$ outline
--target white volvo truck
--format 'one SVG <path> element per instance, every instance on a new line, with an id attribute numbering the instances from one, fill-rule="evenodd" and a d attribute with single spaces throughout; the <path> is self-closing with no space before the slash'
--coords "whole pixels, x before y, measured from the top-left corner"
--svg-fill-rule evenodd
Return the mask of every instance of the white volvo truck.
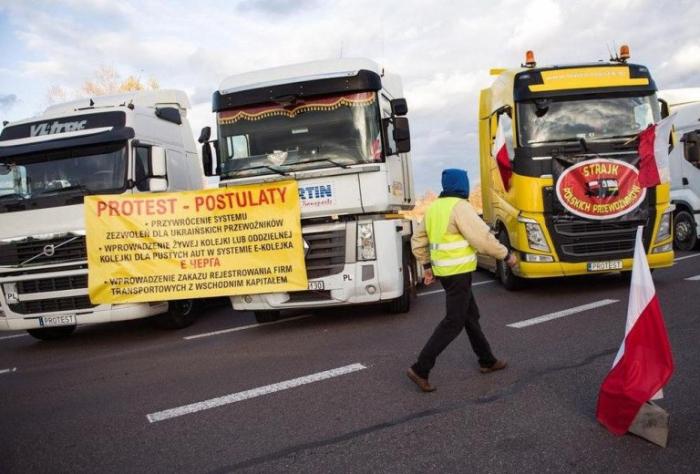
<path id="1" fill-rule="evenodd" d="M 0 330 L 26 330 L 39 339 L 52 339 L 70 335 L 77 325 L 141 318 L 160 314 L 163 325 L 173 327 L 185 326 L 193 320 L 193 301 L 92 305 L 87 292 L 88 272 L 87 268 L 83 200 L 87 194 L 122 194 L 199 189 L 203 187 L 203 171 L 187 116 L 189 102 L 185 93 L 173 90 L 159 90 L 79 100 L 50 107 L 39 117 L 6 124 L 0 135 Z"/>
<path id="2" fill-rule="evenodd" d="M 232 305 L 239 310 L 253 310 L 259 322 L 279 318 L 280 309 L 311 308 L 385 302 L 391 312 L 407 312 L 410 306 L 411 291 L 417 271 L 410 249 L 412 222 L 398 213 L 414 207 L 414 194 L 407 109 L 400 77 L 385 72 L 371 60 L 345 58 L 292 65 L 242 74 L 225 79 L 213 97 L 213 110 L 216 114 L 218 133 L 216 171 L 222 187 L 290 179 L 298 180 L 306 268 L 309 282 L 308 291 L 232 296 Z M 205 129 L 201 137 L 205 171 L 210 171 L 209 130 Z"/>
<path id="3" fill-rule="evenodd" d="M 675 131 L 679 141 L 678 145 L 672 151 L 669 159 L 671 175 L 671 201 L 675 205 L 674 218 L 674 246 L 680 250 L 691 250 L 697 247 L 700 236 L 700 88 L 690 88 L 660 91 L 659 95 L 667 104 L 671 113 L 676 113 L 674 124 Z"/>

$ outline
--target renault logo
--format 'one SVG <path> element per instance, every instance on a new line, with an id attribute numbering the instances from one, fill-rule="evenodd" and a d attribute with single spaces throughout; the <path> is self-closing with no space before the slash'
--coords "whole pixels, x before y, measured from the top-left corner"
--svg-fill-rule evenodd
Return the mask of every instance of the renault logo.
<path id="1" fill-rule="evenodd" d="M 310 250 L 310 246 L 306 240 L 307 239 L 303 239 L 304 256 L 307 257 Z"/>
<path id="2" fill-rule="evenodd" d="M 52 244 L 50 244 L 43 247 L 43 255 L 47 256 L 48 257 L 52 257 L 55 253 L 55 246 Z"/>

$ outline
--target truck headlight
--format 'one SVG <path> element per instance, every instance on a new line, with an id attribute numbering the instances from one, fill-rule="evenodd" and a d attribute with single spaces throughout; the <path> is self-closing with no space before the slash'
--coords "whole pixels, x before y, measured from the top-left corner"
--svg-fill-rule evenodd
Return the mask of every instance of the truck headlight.
<path id="1" fill-rule="evenodd" d="M 540 226 L 537 222 L 532 219 L 522 217 L 518 217 L 518 221 L 524 224 L 528 241 L 528 244 L 531 249 L 549 252 L 550 249 Z"/>
<path id="2" fill-rule="evenodd" d="M 662 241 L 670 237 L 671 221 L 671 212 L 665 212 L 662 216 L 656 236 L 655 242 L 657 243 Z"/>
<path id="3" fill-rule="evenodd" d="M 367 222 L 365 223 L 359 223 L 357 227 L 357 256 L 358 260 L 375 260 L 376 255 L 373 226 L 373 222 Z"/>

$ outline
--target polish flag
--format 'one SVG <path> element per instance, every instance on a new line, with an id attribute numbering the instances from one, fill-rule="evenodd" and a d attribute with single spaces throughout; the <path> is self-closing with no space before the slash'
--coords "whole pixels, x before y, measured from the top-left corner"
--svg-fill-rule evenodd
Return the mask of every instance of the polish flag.
<path id="1" fill-rule="evenodd" d="M 675 118 L 675 113 L 657 123 L 650 126 L 639 134 L 639 143 L 638 152 L 640 157 L 639 172 L 639 181 L 641 186 L 645 188 L 652 187 L 662 183 L 666 183 L 670 181 L 669 170 L 669 138 Z"/>
<path id="2" fill-rule="evenodd" d="M 510 181 L 513 173 L 510 158 L 510 154 L 506 142 L 502 124 L 505 119 L 503 117 L 498 121 L 498 125 L 492 153 L 496 160 L 503 184 L 506 191 L 510 190 Z"/>
<path id="3" fill-rule="evenodd" d="M 622 435 L 627 432 L 643 404 L 650 400 L 663 397 L 662 389 L 671 377 L 674 367 L 669 340 L 642 242 L 643 227 L 639 226 L 637 232 L 625 337 L 615 359 L 612 368 L 604 380 L 600 389 L 596 413 L 597 420 L 615 435 Z"/>

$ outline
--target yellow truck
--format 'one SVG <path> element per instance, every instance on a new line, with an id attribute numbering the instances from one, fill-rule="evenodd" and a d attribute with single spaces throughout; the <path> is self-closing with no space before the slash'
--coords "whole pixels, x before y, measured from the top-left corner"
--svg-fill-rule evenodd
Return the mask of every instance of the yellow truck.
<path id="1" fill-rule="evenodd" d="M 631 270 L 636 228 L 644 225 L 644 242 L 651 268 L 671 266 L 673 262 L 670 191 L 668 182 L 647 189 L 639 185 L 638 133 L 661 119 L 663 106 L 657 98 L 655 83 L 646 67 L 628 63 L 629 49 L 623 45 L 619 55 L 607 62 L 538 67 L 531 51 L 527 51 L 525 63 L 518 68 L 492 70 L 495 79 L 491 86 L 481 91 L 479 111 L 480 167 L 484 218 L 502 243 L 512 248 L 520 262 L 515 270 L 486 257 L 480 257 L 480 265 L 494 271 L 506 289 L 516 289 L 524 278 L 544 278 Z"/>

